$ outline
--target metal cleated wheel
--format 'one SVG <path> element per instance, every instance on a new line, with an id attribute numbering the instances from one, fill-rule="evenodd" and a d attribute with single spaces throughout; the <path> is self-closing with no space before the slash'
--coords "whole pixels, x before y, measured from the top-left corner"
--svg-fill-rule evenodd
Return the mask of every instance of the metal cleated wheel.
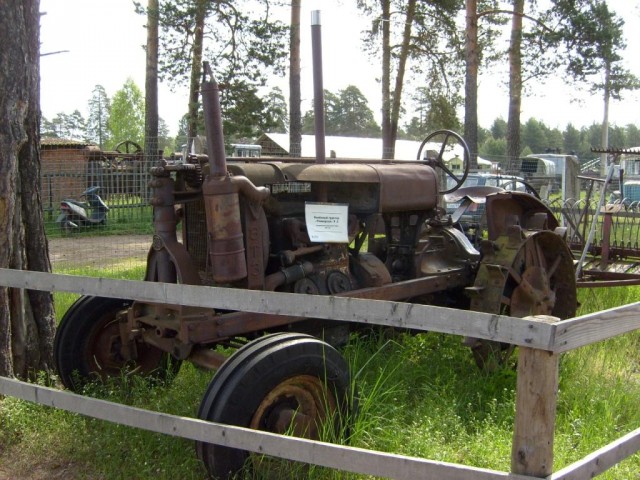
<path id="1" fill-rule="evenodd" d="M 575 315 L 577 303 L 573 262 L 571 253 L 563 239 L 552 231 L 540 231 L 533 233 L 516 232 L 512 235 L 525 235 L 518 241 L 512 237 L 504 236 L 495 241 L 493 250 L 486 253 L 481 262 L 474 286 L 476 294 L 472 296 L 471 310 L 520 317 L 539 315 L 547 315 L 563 318 L 569 318 Z M 514 346 L 509 344 L 477 339 L 467 339 L 466 344 L 471 347 L 477 365 L 483 369 L 492 370 L 506 363 L 514 351 Z"/>
<path id="2" fill-rule="evenodd" d="M 164 379 L 177 373 L 180 367 L 180 362 L 167 353 L 153 346 L 142 343 L 135 343 L 135 360 L 126 361 L 121 354 L 122 345 L 118 319 L 118 313 L 130 307 L 133 302 L 128 300 L 90 296 L 83 296 L 76 301 L 65 314 L 58 327 L 54 342 L 54 353 L 57 372 L 64 386 L 72 390 L 78 390 L 90 380 L 105 380 L 111 377 L 118 377 L 124 372 L 131 374 L 152 375 Z"/>
<path id="3" fill-rule="evenodd" d="M 347 430 L 352 407 L 349 370 L 345 361 L 335 349 L 326 343 L 309 335 L 293 333 L 276 333 L 259 338 L 241 348 L 223 364 L 212 380 L 203 398 L 198 414 L 199 419 L 251 428 L 281 434 L 289 434 L 311 439 L 331 440 Z M 204 463 L 211 477 L 224 479 L 233 478 L 242 468 L 251 468 L 259 456 L 242 450 L 197 441 L 196 448 L 198 456 Z"/>

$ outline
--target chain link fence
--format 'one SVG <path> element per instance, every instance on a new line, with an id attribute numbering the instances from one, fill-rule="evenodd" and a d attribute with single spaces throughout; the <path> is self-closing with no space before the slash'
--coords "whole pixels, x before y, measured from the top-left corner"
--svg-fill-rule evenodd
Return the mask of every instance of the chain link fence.
<path id="1" fill-rule="evenodd" d="M 99 270 L 116 270 L 143 267 L 153 234 L 153 210 L 151 206 L 150 171 L 157 160 L 151 160 L 143 154 L 141 146 L 125 140 L 112 151 L 102 150 L 93 144 L 57 139 L 43 139 L 41 150 L 41 175 L 42 197 L 46 229 L 54 271 L 87 268 Z M 586 186 L 590 182 L 580 175 L 580 164 L 575 156 L 551 153 L 529 156 L 513 161 L 491 161 L 491 171 L 498 175 L 507 174 L 523 179 L 536 189 L 558 218 L 568 229 L 568 239 L 575 250 L 580 250 L 584 244 L 596 209 L 597 188 Z M 615 211 L 611 211 L 608 232 L 612 246 L 623 256 L 640 256 L 639 201 L 632 204 L 623 203 Z M 288 143 L 277 150 L 274 138 L 264 136 L 257 145 L 232 145 L 228 154 L 242 161 L 252 161 L 244 157 L 275 156 L 285 160 L 289 158 Z M 600 252 L 605 241 L 602 237 L 604 217 L 598 220 L 593 246 L 595 255 Z M 206 152 L 206 142 L 200 137 L 193 141 L 191 150 L 198 154 Z M 611 193 L 617 185 L 612 185 L 606 195 Z M 407 147 L 401 143 L 401 147 L 414 149 L 413 143 Z"/>
<path id="2" fill-rule="evenodd" d="M 153 211 L 149 203 L 151 192 L 149 186 L 150 176 L 149 172 L 153 162 L 144 155 L 140 146 L 132 142 L 123 142 L 112 151 L 101 150 L 94 145 L 59 139 L 43 139 L 41 146 L 41 190 L 46 232 L 50 248 L 50 257 L 55 272 L 82 268 L 109 269 L 127 269 L 143 263 L 151 241 Z"/>

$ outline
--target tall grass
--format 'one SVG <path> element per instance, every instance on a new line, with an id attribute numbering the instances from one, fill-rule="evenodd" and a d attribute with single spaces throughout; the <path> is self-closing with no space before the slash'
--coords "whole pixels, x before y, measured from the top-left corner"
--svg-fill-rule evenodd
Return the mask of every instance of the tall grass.
<path id="1" fill-rule="evenodd" d="M 349 443 L 354 446 L 508 471 L 510 466 L 516 378 L 514 363 L 492 373 L 478 371 L 468 351 L 456 336 L 432 333 L 413 335 L 386 330 L 352 336 L 343 353 L 349 362 L 357 389 L 359 411 L 351 429 Z M 0 462 L 12 461 L 14 472 L 27 474 L 37 465 L 54 470 L 73 464 L 73 472 L 64 478 L 137 479 L 203 479 L 205 470 L 196 458 L 192 442 L 95 420 L 5 397 L 0 405 Z M 561 358 L 554 466 L 558 469 L 640 426 L 640 353 L 640 334 L 636 332 L 565 354 Z M 87 394 L 162 412 L 194 417 L 212 374 L 185 363 L 178 375 L 166 386 L 135 377 L 120 382 L 88 387 Z M 323 479 L 370 478 L 322 468 L 287 464 L 284 469 L 258 468 L 242 478 L 302 478 Z M 638 287 L 580 291 L 581 314 L 621 305 L 638 299 Z M 640 456 L 636 455 L 600 477 L 607 479 L 634 479 L 640 471 Z M 59 315 L 70 301 L 64 294 L 56 294 Z M 120 277 L 140 279 L 144 270 L 138 266 Z"/>

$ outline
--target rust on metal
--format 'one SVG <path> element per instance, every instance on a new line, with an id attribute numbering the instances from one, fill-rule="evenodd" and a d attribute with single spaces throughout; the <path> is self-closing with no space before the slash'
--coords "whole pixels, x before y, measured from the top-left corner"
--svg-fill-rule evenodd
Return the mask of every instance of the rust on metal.
<path id="1" fill-rule="evenodd" d="M 462 189 L 454 196 L 486 203 L 488 238 L 469 235 L 454 217 L 439 209 L 439 174 L 424 162 L 348 162 L 312 163 L 303 159 L 258 159 L 231 161 L 225 155 L 217 85 L 212 79 L 203 83 L 208 155 L 188 155 L 183 162 L 163 163 L 152 171 L 155 237 L 148 258 L 146 280 L 295 293 L 437 304 L 498 314 L 571 316 L 575 311 L 575 287 L 571 254 L 554 215 L 540 200 L 523 192 L 505 192 L 501 189 Z M 124 339 L 122 353 L 132 359 L 139 344 L 152 346 L 155 351 L 168 352 L 178 359 L 189 360 L 205 368 L 216 368 L 225 360 L 213 351 L 213 346 L 277 331 L 293 329 L 323 335 L 325 329 L 351 327 L 344 323 L 290 316 L 134 302 L 115 330 L 115 337 Z M 319 200 L 326 205 L 347 205 L 347 212 L 327 217 L 346 233 L 347 241 L 311 241 L 306 206 Z M 278 423 L 290 423 L 293 413 L 282 409 Z M 300 415 L 299 423 L 305 430 L 312 425 Z M 180 221 L 183 228 L 180 242 L 176 231 Z M 488 347 L 485 342 L 471 341 L 474 346 Z"/>

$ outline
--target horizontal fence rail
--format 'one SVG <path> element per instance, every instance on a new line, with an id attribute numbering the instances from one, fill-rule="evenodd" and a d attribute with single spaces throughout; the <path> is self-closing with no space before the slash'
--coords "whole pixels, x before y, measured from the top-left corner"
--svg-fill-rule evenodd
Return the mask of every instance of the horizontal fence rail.
<path id="1" fill-rule="evenodd" d="M 602 341 L 629 332 L 640 329 L 640 302 L 627 305 L 561 321 L 555 324 L 556 329 L 554 333 L 553 346 L 551 350 L 557 353 L 563 353 L 584 346 Z"/>
<path id="2" fill-rule="evenodd" d="M 300 294 L 295 294 L 85 277 L 5 269 L 0 269 L 0 286 L 49 291 L 63 291 L 168 304 L 175 304 L 337 320 L 374 324 L 476 337 L 521 346 L 519 363 L 514 444 L 513 449 L 516 454 L 532 455 L 552 461 L 553 431 L 557 385 L 544 379 L 558 374 L 558 354 L 618 335 L 640 329 L 640 302 L 564 321 L 544 316 L 519 318 L 407 303 L 339 297 L 305 295 L 305 301 L 300 303 Z M 530 480 L 541 476 L 522 475 L 320 442 L 144 410 L 0 377 L 0 394 L 7 395 L 103 420 L 160 433 L 242 449 L 262 454 L 353 472 L 397 479 L 480 480 L 509 479 Z M 640 428 L 565 468 L 543 478 L 550 480 L 574 480 L 591 477 L 599 474 L 640 450 Z M 550 399 L 544 409 L 544 429 L 530 428 L 534 412 L 527 407 L 535 404 L 540 409 L 539 398 Z M 542 351 L 550 352 L 545 356 L 537 355 Z"/>
<path id="3" fill-rule="evenodd" d="M 632 455 L 636 452 L 640 451 L 640 428 L 639 428 L 604 447 L 594 452 L 582 459 L 558 471 L 551 475 L 547 480 L 582 480 L 588 478 L 592 478 L 604 472 L 626 458 Z"/>
<path id="4" fill-rule="evenodd" d="M 202 286 L 121 280 L 4 269 L 0 269 L 0 285 L 36 290 L 72 292 L 87 295 L 132 299 L 172 305 L 196 306 L 270 314 L 346 321 L 474 337 L 560 353 L 636 330 L 640 328 L 640 302 L 567 320 L 541 316 L 522 318 L 419 304 L 332 296 L 306 295 L 304 302 L 300 302 L 300 294 Z"/>
<path id="5" fill-rule="evenodd" d="M 399 302 L 316 295 L 306 295 L 304 303 L 300 301 L 300 294 L 214 287 L 73 276 L 47 273 L 0 269 L 0 285 L 47 291 L 64 291 L 115 298 L 125 298 L 174 305 L 195 306 L 252 312 L 347 321 L 468 336 L 552 351 L 554 347 L 555 326 L 549 322 L 550 317 L 530 317 L 526 319 L 440 307 Z"/>
<path id="6" fill-rule="evenodd" d="M 534 477 L 417 458 L 287 436 L 235 426 L 221 424 L 156 412 L 114 403 L 0 377 L 0 393 L 44 405 L 123 425 L 197 441 L 213 443 L 220 445 L 351 472 L 404 480 L 426 479 L 441 480 L 497 480 L 501 479 L 524 480 L 533 480 Z"/>

